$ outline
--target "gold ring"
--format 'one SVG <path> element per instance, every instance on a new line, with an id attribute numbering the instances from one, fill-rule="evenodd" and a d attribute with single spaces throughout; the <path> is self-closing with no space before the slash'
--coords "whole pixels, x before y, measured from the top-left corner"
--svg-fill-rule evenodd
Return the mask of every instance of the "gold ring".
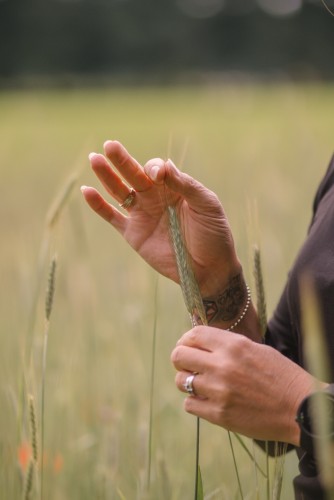
<path id="1" fill-rule="evenodd" d="M 130 193 L 128 195 L 125 199 L 123 203 L 119 204 L 120 207 L 123 208 L 127 209 L 131 207 L 133 204 L 135 199 L 136 193 L 136 191 L 132 188 L 130 191 Z"/>

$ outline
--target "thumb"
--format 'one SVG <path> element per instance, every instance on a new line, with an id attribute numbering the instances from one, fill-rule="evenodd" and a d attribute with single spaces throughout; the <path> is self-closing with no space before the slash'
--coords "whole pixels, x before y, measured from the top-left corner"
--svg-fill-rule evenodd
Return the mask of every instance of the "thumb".
<path id="1" fill-rule="evenodd" d="M 197 212 L 205 213 L 214 211 L 223 214 L 223 208 L 216 194 L 207 188 L 197 180 L 187 174 L 180 171 L 175 165 L 171 159 L 168 159 L 165 165 L 165 183 L 168 188 L 180 195 L 186 200 L 190 208 L 191 208 Z"/>

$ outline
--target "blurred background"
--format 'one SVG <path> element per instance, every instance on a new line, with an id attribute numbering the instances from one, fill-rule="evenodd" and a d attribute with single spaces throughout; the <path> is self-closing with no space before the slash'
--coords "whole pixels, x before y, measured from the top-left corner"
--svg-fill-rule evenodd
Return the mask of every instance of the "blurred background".
<path id="1" fill-rule="evenodd" d="M 30 82 L 35 77 L 34 84 L 86 82 L 90 79 L 120 78 L 129 80 L 162 81 L 173 81 L 191 73 L 193 78 L 206 73 L 227 72 L 276 77 L 289 76 L 293 78 L 332 78 L 334 71 L 332 62 L 334 42 L 333 19 L 321 0 L 93 0 L 0 0 L 0 75 L 2 84 Z M 334 6 L 333 0 L 327 0 L 328 9 Z"/>
<path id="2" fill-rule="evenodd" d="M 107 224 L 95 216 L 82 201 L 80 184 L 100 186 L 90 170 L 87 156 L 92 151 L 102 152 L 105 139 L 119 139 L 142 164 L 152 157 L 167 158 L 217 192 L 227 212 L 246 277 L 254 291 L 252 256 L 254 243 L 261 247 L 269 317 L 280 295 L 290 267 L 307 230 L 315 192 L 333 153 L 334 107 L 334 18 L 320 0 L 0 0 L 0 276 L 2 291 L 0 306 L 0 496 L 11 500 L 42 497 L 49 500 L 135 499 L 174 500 L 193 498 L 195 438 L 195 419 L 183 411 L 183 396 L 175 388 L 170 353 L 181 334 L 190 327 L 179 287 L 152 272 Z M 241 494 L 226 431 L 202 422 L 200 459 L 206 500 L 267 499 L 267 483 L 238 441 L 232 438 L 242 489 Z M 50 323 L 45 320 L 44 305 L 50 261 L 57 256 L 55 292 Z M 39 458 L 34 466 L 33 482 L 29 484 L 29 469 L 32 459 L 32 435 L 29 394 L 35 406 Z M 298 473 L 295 453 L 290 453 L 286 461 L 282 499 L 292 499 L 292 477 Z M 246 445 L 264 470 L 266 457 L 248 439 Z M 334 8 L 334 0 L 327 0 L 327 8 Z"/>

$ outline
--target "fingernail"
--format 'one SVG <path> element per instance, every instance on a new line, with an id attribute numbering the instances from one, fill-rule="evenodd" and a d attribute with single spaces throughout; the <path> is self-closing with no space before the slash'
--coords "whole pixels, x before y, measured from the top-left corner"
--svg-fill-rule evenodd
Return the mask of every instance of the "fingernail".
<path id="1" fill-rule="evenodd" d="M 91 161 L 93 157 L 97 155 L 97 153 L 93 152 L 91 152 L 88 156 L 89 160 Z"/>
<path id="2" fill-rule="evenodd" d="M 115 141 L 109 139 L 105 141 L 103 145 L 103 148 L 106 149 L 106 147 L 111 143 Z"/>
<path id="3" fill-rule="evenodd" d="M 160 170 L 160 167 L 156 165 L 155 165 L 151 167 L 149 174 L 150 178 L 154 181 L 156 181 Z"/>
<path id="4" fill-rule="evenodd" d="M 83 185 L 80 187 L 81 192 L 83 193 L 87 188 L 87 186 Z"/>

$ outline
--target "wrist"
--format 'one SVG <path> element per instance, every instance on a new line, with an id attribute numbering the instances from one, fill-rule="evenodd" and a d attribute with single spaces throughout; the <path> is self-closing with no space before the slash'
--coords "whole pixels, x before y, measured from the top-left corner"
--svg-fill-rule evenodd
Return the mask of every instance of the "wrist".
<path id="1" fill-rule="evenodd" d="M 251 297 L 250 290 L 244 279 L 241 270 L 231 277 L 226 285 L 213 295 L 204 295 L 203 299 L 203 303 L 205 310 L 208 323 L 211 326 L 219 326 L 232 331 L 243 319 L 247 313 L 251 305 Z"/>
<path id="2" fill-rule="evenodd" d="M 299 436 L 298 445 L 312 456 L 317 450 L 317 446 L 325 441 L 333 441 L 334 437 L 334 403 L 333 386 L 328 386 L 324 384 L 322 390 L 318 390 L 307 395 L 301 402 L 298 408 L 295 420 L 299 429 Z"/>
<path id="3" fill-rule="evenodd" d="M 287 403 L 287 408 L 291 409 L 288 412 L 289 417 L 288 427 L 289 427 L 288 431 L 289 437 L 287 441 L 297 447 L 301 447 L 301 435 L 300 414 L 300 410 L 302 406 L 303 401 L 309 398 L 314 390 L 315 384 L 315 379 L 308 373 L 302 370 L 299 375 L 295 378 L 295 382 L 296 392 L 294 397 L 290 399 L 290 403 L 291 404 Z M 291 387 L 291 394 L 293 394 Z"/>
<path id="4" fill-rule="evenodd" d="M 216 297 L 221 294 L 224 290 L 228 289 L 232 281 L 235 277 L 239 275 L 243 278 L 243 272 L 242 265 L 236 256 L 234 260 L 229 260 L 228 265 L 224 260 L 223 264 L 223 268 L 219 268 L 219 266 L 212 271 L 207 272 L 205 278 L 199 281 L 199 288 L 203 299 L 207 299 L 212 297 Z"/>

